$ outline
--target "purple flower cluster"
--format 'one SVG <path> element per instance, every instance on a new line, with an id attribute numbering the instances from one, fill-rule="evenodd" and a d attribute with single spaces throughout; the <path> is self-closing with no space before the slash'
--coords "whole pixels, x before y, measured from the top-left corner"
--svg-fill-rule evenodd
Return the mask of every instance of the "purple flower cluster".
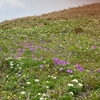
<path id="1" fill-rule="evenodd" d="M 54 65 L 62 65 L 60 66 L 68 65 L 68 62 L 64 60 L 60 60 L 56 58 L 52 58 Z"/>
<path id="2" fill-rule="evenodd" d="M 79 64 L 76 64 L 76 67 L 80 72 L 84 70 L 83 69 Z"/>

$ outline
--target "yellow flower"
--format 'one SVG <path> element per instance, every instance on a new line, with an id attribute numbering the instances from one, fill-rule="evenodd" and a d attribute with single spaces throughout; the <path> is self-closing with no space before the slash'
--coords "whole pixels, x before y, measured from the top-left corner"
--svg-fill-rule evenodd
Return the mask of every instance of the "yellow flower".
<path id="1" fill-rule="evenodd" d="M 11 96 L 8 96 L 8 100 L 10 97 Z"/>
<path id="2" fill-rule="evenodd" d="M 89 95 L 92 96 L 92 94 Z"/>
<path id="3" fill-rule="evenodd" d="M 5 91 L 2 91 L 2 93 L 5 93 Z"/>
<path id="4" fill-rule="evenodd" d="M 16 95 L 17 94 L 14 94 L 14 98 Z"/>

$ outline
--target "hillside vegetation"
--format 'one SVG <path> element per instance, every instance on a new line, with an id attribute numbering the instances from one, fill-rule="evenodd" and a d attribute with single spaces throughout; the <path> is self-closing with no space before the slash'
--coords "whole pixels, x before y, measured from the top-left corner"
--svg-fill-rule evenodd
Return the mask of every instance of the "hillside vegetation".
<path id="1" fill-rule="evenodd" d="M 51 12 L 53 13 L 44 14 L 40 16 L 32 16 L 20 18 L 15 19 L 11 20 L 7 20 L 1 23 L 0 24 L 0 28 L 6 28 L 4 27 L 8 28 L 23 27 L 27 28 L 37 26 L 35 25 L 39 25 L 38 24 L 36 20 L 44 20 L 42 19 L 47 20 L 59 20 L 64 19 L 68 20 L 80 18 L 94 17 L 99 18 L 100 16 L 100 3 L 93 3 L 95 4 L 86 5 L 73 8 L 71 8 L 59 11 Z"/>
<path id="2" fill-rule="evenodd" d="M 27 17 L 4 21 L 4 22 L 0 23 L 0 100 L 100 100 L 100 60 L 99 62 L 100 56 L 100 3 L 93 3 L 95 4 L 86 5 L 78 7 L 51 13 L 38 16 Z"/>

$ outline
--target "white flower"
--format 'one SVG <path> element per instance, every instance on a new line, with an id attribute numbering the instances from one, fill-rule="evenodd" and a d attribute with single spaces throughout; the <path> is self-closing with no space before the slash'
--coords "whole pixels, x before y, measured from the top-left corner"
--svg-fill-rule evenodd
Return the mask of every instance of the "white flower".
<path id="1" fill-rule="evenodd" d="M 27 84 L 30 84 L 30 82 L 27 82 Z"/>
<path id="2" fill-rule="evenodd" d="M 74 95 L 73 92 L 69 92 L 69 94 Z"/>
<path id="3" fill-rule="evenodd" d="M 80 83 L 77 84 L 81 87 L 84 86 Z"/>
<path id="4" fill-rule="evenodd" d="M 38 93 L 38 95 L 41 95 L 41 93 Z"/>
<path id="5" fill-rule="evenodd" d="M 39 80 L 37 79 L 35 79 L 35 82 L 39 82 Z"/>
<path id="6" fill-rule="evenodd" d="M 22 68 L 23 67 L 19 67 L 20 71 Z"/>
<path id="7" fill-rule="evenodd" d="M 48 83 L 49 83 L 49 81 L 45 82 Z"/>
<path id="8" fill-rule="evenodd" d="M 42 97 L 40 97 L 40 100 L 44 100 L 44 98 Z"/>
<path id="9" fill-rule="evenodd" d="M 25 94 L 25 91 L 22 91 L 21 94 Z"/>
<path id="10" fill-rule="evenodd" d="M 78 83 L 78 80 L 77 79 L 73 79 L 72 82 L 74 82 Z"/>
<path id="11" fill-rule="evenodd" d="M 48 77 L 51 77 L 49 74 Z"/>
<path id="12" fill-rule="evenodd" d="M 25 77 L 25 75 L 22 76 Z"/>
<path id="13" fill-rule="evenodd" d="M 49 87 L 50 86 L 46 86 L 47 90 Z"/>
<path id="14" fill-rule="evenodd" d="M 19 64 L 16 65 L 19 66 Z"/>
<path id="15" fill-rule="evenodd" d="M 46 96 L 46 94 L 43 94 L 41 95 Z"/>
<path id="16" fill-rule="evenodd" d="M 56 79 L 56 77 L 53 77 L 53 79 Z"/>
<path id="17" fill-rule="evenodd" d="M 13 68 L 12 66 L 11 68 Z"/>
<path id="18" fill-rule="evenodd" d="M 13 61 L 11 61 L 10 64 L 10 66 L 13 66 Z"/>
<path id="19" fill-rule="evenodd" d="M 10 76 L 7 75 L 6 77 L 8 78 Z"/>
<path id="20" fill-rule="evenodd" d="M 63 47 L 63 45 L 60 45 L 60 47 Z"/>
<path id="21" fill-rule="evenodd" d="M 69 83 L 68 86 L 72 86 L 74 85 Z"/>
<path id="22" fill-rule="evenodd" d="M 46 63 L 46 61 L 43 61 L 43 63 Z"/>

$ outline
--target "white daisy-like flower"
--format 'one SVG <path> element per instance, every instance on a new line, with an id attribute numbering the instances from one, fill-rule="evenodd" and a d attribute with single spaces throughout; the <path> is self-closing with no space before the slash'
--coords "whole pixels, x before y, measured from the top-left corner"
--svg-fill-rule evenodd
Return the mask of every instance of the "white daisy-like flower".
<path id="1" fill-rule="evenodd" d="M 42 97 L 40 97 L 40 100 L 44 100 L 44 98 Z"/>
<path id="2" fill-rule="evenodd" d="M 81 87 L 84 86 L 80 83 L 77 84 Z"/>
<path id="3" fill-rule="evenodd" d="M 46 86 L 47 90 L 49 87 L 50 86 Z"/>
<path id="4" fill-rule="evenodd" d="M 38 95 L 41 95 L 41 93 L 38 93 Z"/>
<path id="5" fill-rule="evenodd" d="M 45 96 L 47 95 L 43 93 L 42 95 Z"/>
<path id="6" fill-rule="evenodd" d="M 27 84 L 30 84 L 30 82 L 27 82 Z"/>
<path id="7" fill-rule="evenodd" d="M 25 91 L 22 91 L 21 94 L 25 94 Z"/>
<path id="8" fill-rule="evenodd" d="M 46 61 L 43 61 L 43 63 L 46 63 Z"/>
<path id="9" fill-rule="evenodd" d="M 77 79 L 73 79 L 72 82 L 74 82 L 78 83 L 78 80 Z"/>
<path id="10" fill-rule="evenodd" d="M 73 92 L 69 92 L 69 94 L 74 95 Z"/>
<path id="11" fill-rule="evenodd" d="M 49 81 L 46 81 L 46 83 L 49 83 Z"/>
<path id="12" fill-rule="evenodd" d="M 68 86 L 72 86 L 74 85 L 69 83 Z"/>
<path id="13" fill-rule="evenodd" d="M 56 79 L 58 77 L 53 77 L 53 79 Z"/>
<path id="14" fill-rule="evenodd" d="M 35 79 L 35 82 L 39 82 L 39 79 Z"/>

